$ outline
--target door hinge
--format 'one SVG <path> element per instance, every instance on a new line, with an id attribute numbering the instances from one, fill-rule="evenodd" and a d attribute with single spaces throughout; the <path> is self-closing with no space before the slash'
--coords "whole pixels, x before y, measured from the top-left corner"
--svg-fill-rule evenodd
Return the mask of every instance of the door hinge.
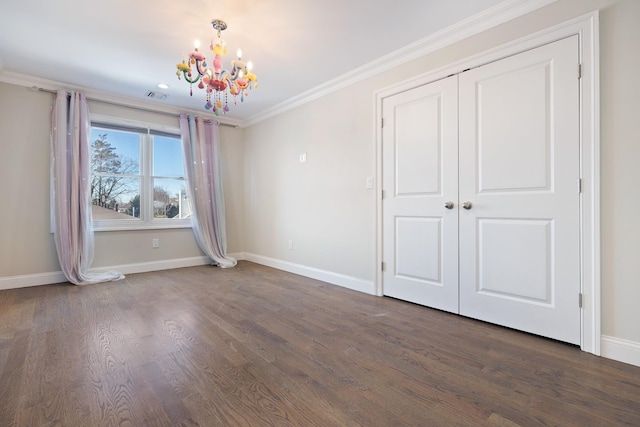
<path id="1" fill-rule="evenodd" d="M 381 118 L 381 128 L 385 127 L 384 126 L 384 118 Z"/>
<path id="2" fill-rule="evenodd" d="M 381 262 L 381 271 L 383 271 L 384 273 L 385 269 L 385 262 Z"/>
<path id="3" fill-rule="evenodd" d="M 385 191 L 383 190 L 381 190 L 381 199 L 384 199 L 385 195 Z"/>
<path id="4" fill-rule="evenodd" d="M 578 187 L 578 192 L 581 193 L 582 193 L 582 179 L 580 178 L 579 177 L 577 185 Z"/>
<path id="5" fill-rule="evenodd" d="M 578 64 L 578 79 L 581 79 L 582 75 L 582 64 Z"/>
<path id="6" fill-rule="evenodd" d="M 583 306 L 583 294 L 581 293 L 579 293 L 579 308 L 582 308 Z"/>

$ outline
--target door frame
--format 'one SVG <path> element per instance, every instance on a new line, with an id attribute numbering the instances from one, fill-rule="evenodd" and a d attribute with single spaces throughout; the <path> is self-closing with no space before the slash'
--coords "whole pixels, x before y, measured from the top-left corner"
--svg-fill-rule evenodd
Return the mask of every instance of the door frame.
<path id="1" fill-rule="evenodd" d="M 594 12 L 571 20 L 444 66 L 375 92 L 375 125 L 376 162 L 375 166 L 376 186 L 376 217 L 375 226 L 376 248 L 374 278 L 376 295 L 383 296 L 383 275 L 381 269 L 383 257 L 382 184 L 382 106 L 384 98 L 424 85 L 470 68 L 474 68 L 572 35 L 578 35 L 581 69 L 580 90 L 580 170 L 582 191 L 580 197 L 580 230 L 581 292 L 582 296 L 580 349 L 599 356 L 601 351 L 601 312 L 600 187 L 599 41 L 599 12 Z"/>

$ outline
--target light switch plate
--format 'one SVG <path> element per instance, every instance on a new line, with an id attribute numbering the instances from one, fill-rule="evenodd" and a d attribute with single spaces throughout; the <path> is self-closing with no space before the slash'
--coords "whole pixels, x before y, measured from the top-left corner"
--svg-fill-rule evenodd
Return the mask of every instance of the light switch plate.
<path id="1" fill-rule="evenodd" d="M 366 188 L 368 189 L 372 189 L 373 187 L 373 177 L 369 176 L 370 177 L 366 177 Z"/>

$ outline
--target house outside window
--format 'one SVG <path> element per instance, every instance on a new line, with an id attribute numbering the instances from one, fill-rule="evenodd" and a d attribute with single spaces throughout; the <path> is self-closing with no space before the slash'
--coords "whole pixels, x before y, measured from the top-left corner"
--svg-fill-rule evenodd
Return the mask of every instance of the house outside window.
<path id="1" fill-rule="evenodd" d="M 110 230 L 189 227 L 192 212 L 187 199 L 182 146 L 178 129 L 159 127 L 115 119 L 93 119 L 90 138 L 91 150 L 91 197 L 93 222 L 96 230 Z"/>

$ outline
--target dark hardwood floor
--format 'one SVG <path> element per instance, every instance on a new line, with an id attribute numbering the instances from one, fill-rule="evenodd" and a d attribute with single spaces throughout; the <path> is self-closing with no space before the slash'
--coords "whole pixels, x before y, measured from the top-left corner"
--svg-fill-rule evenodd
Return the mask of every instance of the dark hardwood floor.
<path id="1" fill-rule="evenodd" d="M 358 426 L 543 426 L 640 426 L 640 368 L 580 352 L 579 348 L 391 299 L 371 296 L 243 261 L 237 268 L 225 270 L 206 266 L 127 276 L 125 281 L 79 287 L 66 284 L 0 291 L 0 426 Z"/>

